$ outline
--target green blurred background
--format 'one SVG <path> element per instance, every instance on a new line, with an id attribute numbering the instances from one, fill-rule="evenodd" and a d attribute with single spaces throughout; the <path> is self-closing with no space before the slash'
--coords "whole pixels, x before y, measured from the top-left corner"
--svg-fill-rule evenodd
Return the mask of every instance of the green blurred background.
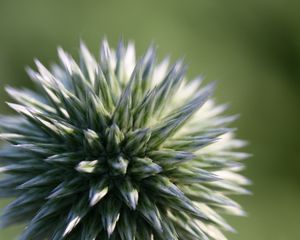
<path id="1" fill-rule="evenodd" d="M 258 240 L 277 240 L 300 239 L 299 225 L 300 221 L 300 146 L 299 142 L 300 104 L 300 1 L 282 0 L 253 0 L 241 1 L 227 0 L 145 1 L 139 0 L 117 1 L 113 0 L 97 1 L 54 0 L 50 1 L 40 0 L 32 1 L 0 0 L 0 113 L 9 113 L 4 101 L 9 100 L 3 88 L 7 84 L 15 86 L 32 86 L 24 70 L 24 66 L 29 65 L 33 66 L 33 58 L 36 57 L 47 64 L 57 60 L 56 47 L 60 45 L 77 57 L 79 39 L 83 39 L 94 53 L 98 54 L 99 42 L 105 35 L 115 47 L 119 37 L 136 41 L 138 51 L 140 55 L 152 41 L 159 46 L 160 57 L 170 53 L 173 58 L 184 56 L 189 65 L 189 76 L 192 77 L 200 73 L 205 75 L 207 81 L 218 80 L 216 95 L 217 100 L 231 103 L 230 113 L 241 113 L 241 117 L 237 122 L 239 138 L 248 139 L 250 144 L 245 150 L 255 155 L 246 162 L 248 167 L 245 174 L 255 182 L 251 188 L 254 196 L 238 198 L 249 214 L 247 218 L 229 218 L 230 223 L 237 228 L 238 234 L 228 234 L 229 239 Z M 15 239 L 22 227 L 0 230 L 0 240 Z M 0 208 L 9 201 L 0 200 Z"/>

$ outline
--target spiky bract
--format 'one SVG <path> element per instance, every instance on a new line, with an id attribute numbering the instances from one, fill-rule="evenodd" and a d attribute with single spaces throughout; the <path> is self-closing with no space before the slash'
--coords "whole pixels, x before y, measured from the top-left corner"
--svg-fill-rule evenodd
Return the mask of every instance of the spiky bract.
<path id="1" fill-rule="evenodd" d="M 103 41 L 98 63 L 82 43 L 80 50 L 80 64 L 76 63 L 71 56 L 59 48 L 58 52 L 61 64 L 53 66 L 50 72 L 40 62 L 36 61 L 38 72 L 28 68 L 28 73 L 38 86 L 38 91 L 7 89 L 8 92 L 19 104 L 8 103 L 21 116 L 1 117 L 0 124 L 2 130 L 1 137 L 10 143 L 2 147 L 0 154 L 2 167 L 0 171 L 6 176 L 0 180 L 0 196 L 17 198 L 5 208 L 2 218 L 2 226 L 26 222 L 26 227 L 20 239 L 25 240 L 50 239 L 57 240 L 64 239 L 167 240 L 225 239 L 222 230 L 234 231 L 219 214 L 226 213 L 237 215 L 245 214 L 239 205 L 227 197 L 228 194 L 244 194 L 248 192 L 241 186 L 249 183 L 247 179 L 238 174 L 244 165 L 239 161 L 248 155 L 234 150 L 242 146 L 245 142 L 233 138 L 232 130 L 225 126 L 236 118 L 221 115 L 227 106 L 223 105 L 215 106 L 211 98 L 213 84 L 200 88 L 200 80 L 186 81 L 185 76 L 186 66 L 180 61 L 168 68 L 168 59 L 156 64 L 155 50 L 151 47 L 141 59 L 136 62 L 134 46 L 130 42 L 126 47 L 121 41 L 115 51 L 109 47 L 107 41 Z"/>

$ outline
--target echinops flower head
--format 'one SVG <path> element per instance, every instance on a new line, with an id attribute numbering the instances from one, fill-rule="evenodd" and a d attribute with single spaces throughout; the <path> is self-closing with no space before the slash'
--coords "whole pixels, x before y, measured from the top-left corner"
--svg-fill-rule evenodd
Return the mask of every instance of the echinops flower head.
<path id="1" fill-rule="evenodd" d="M 246 143 L 234 137 L 234 129 L 227 127 L 237 117 L 224 115 L 227 105 L 216 105 L 212 98 L 214 84 L 202 86 L 200 77 L 190 81 L 185 77 L 186 67 L 182 60 L 170 66 L 168 58 L 157 62 L 155 47 L 150 47 L 142 58 L 136 59 L 133 43 L 124 44 L 121 40 L 115 51 L 109 47 L 108 42 L 104 40 L 101 47 L 99 61 L 92 55 L 85 45 L 81 43 L 79 64 L 59 47 L 58 52 L 60 62 L 49 70 L 36 60 L 37 71 L 28 68 L 28 74 L 37 86 L 36 91 L 8 87 L 7 91 L 17 103 L 7 103 L 19 116 L 0 116 L 1 138 L 7 142 L 0 148 L 0 196 L 15 199 L 4 209 L 1 220 L 2 227 L 22 223 L 27 225 L 19 239 L 24 240 L 63 239 L 100 240 L 224 240 L 223 231 L 235 231 L 223 218 L 223 214 L 245 215 L 240 205 L 229 198 L 229 195 L 250 193 L 244 188 L 250 181 L 238 173 L 244 168 L 242 160 L 249 155 L 237 150 Z"/>

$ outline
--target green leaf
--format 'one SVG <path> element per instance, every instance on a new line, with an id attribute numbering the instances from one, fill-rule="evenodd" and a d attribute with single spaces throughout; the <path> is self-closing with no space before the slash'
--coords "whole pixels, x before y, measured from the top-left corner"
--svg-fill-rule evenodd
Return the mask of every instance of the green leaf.
<path id="1" fill-rule="evenodd" d="M 132 156 L 133 156 L 136 154 L 145 152 L 147 146 L 147 142 L 148 142 L 151 136 L 151 130 L 149 129 L 137 129 L 137 130 L 130 132 L 127 134 L 126 135 L 124 141 L 123 151 L 126 152 Z"/>
<path id="2" fill-rule="evenodd" d="M 178 164 L 182 164 L 195 158 L 196 156 L 193 154 L 189 152 L 180 151 L 176 151 L 172 149 L 160 149 L 162 150 L 158 150 L 149 152 L 149 156 L 153 161 L 154 162 L 165 168 L 170 169 L 177 167 Z"/>
<path id="3" fill-rule="evenodd" d="M 119 220 L 117 225 L 117 229 L 121 240 L 134 240 L 136 239 L 137 225 L 137 221 L 135 212 L 130 211 L 125 208 L 124 208 L 122 212 Z"/>
<path id="4" fill-rule="evenodd" d="M 157 174 L 163 171 L 162 167 L 153 162 L 152 161 L 151 159 L 147 158 L 136 158 L 132 159 L 133 162 L 131 167 L 130 169 L 130 173 L 140 180 Z"/>
<path id="5" fill-rule="evenodd" d="M 153 128 L 151 137 L 149 141 L 149 144 L 151 148 L 157 147 L 163 143 L 166 139 L 170 137 L 195 113 L 196 109 L 197 110 L 204 104 L 212 93 L 214 85 L 209 85 L 199 93 L 197 97 L 192 100 L 181 107 L 175 110 L 162 120 L 162 122 L 157 125 Z"/>
<path id="6" fill-rule="evenodd" d="M 160 215 L 159 210 L 155 204 L 154 205 L 153 200 L 151 200 L 145 195 L 147 194 L 141 194 L 140 199 L 140 201 L 137 209 L 142 215 L 145 219 L 150 225 L 152 227 L 159 233 L 162 233 L 163 230 L 162 227 L 161 219 Z"/>
<path id="7" fill-rule="evenodd" d="M 109 127 L 109 128 L 106 129 L 106 136 L 107 140 L 106 147 L 106 152 L 110 155 L 118 154 L 120 151 L 120 144 L 123 140 L 124 139 L 124 135 L 116 124 L 114 124 Z"/>
<path id="8" fill-rule="evenodd" d="M 120 182 L 117 186 L 117 187 L 119 190 L 123 200 L 129 208 L 135 210 L 138 202 L 139 195 L 138 191 L 132 184 L 129 180 L 130 179 L 124 179 L 124 180 Z"/>
<path id="9" fill-rule="evenodd" d="M 111 236 L 115 229 L 115 228 L 120 216 L 121 202 L 117 199 L 113 197 L 109 196 L 109 198 L 105 201 L 101 207 L 101 210 L 100 210 L 103 227 L 106 229 L 109 238 Z"/>
<path id="10" fill-rule="evenodd" d="M 108 163 L 110 167 L 110 173 L 114 176 L 120 175 L 124 175 L 126 174 L 129 162 L 129 161 L 125 159 L 120 155 L 119 156 L 108 159 Z"/>
<path id="11" fill-rule="evenodd" d="M 68 215 L 66 222 L 67 224 L 62 237 L 64 237 L 68 235 L 80 222 L 90 209 L 87 197 L 83 196 L 76 202 L 74 204 Z"/>
<path id="12" fill-rule="evenodd" d="M 102 179 L 102 180 L 95 182 L 91 184 L 89 194 L 90 206 L 93 206 L 97 204 L 101 199 L 107 195 L 109 188 L 107 181 L 107 179 Z"/>
<path id="13" fill-rule="evenodd" d="M 85 185 L 84 185 L 86 182 L 84 178 L 76 177 L 78 178 L 71 179 L 70 180 L 68 176 L 66 176 L 63 182 L 62 182 L 58 185 L 51 191 L 49 197 L 48 195 L 47 199 L 58 198 L 60 198 L 74 194 L 79 192 L 82 191 L 88 187 Z"/>

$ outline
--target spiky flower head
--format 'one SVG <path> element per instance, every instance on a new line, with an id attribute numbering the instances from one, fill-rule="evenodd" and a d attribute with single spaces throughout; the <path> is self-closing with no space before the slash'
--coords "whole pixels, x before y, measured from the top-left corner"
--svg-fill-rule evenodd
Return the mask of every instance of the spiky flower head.
<path id="1" fill-rule="evenodd" d="M 244 167 L 240 160 L 248 156 L 235 150 L 244 145 L 243 141 L 234 139 L 233 130 L 226 127 L 236 117 L 222 115 L 226 105 L 215 105 L 211 97 L 214 85 L 200 86 L 200 78 L 190 81 L 185 78 L 186 67 L 181 60 L 169 67 L 168 58 L 157 64 L 154 47 L 150 47 L 144 56 L 136 61 L 134 45 L 130 43 L 126 46 L 121 41 L 115 52 L 104 39 L 101 49 L 99 62 L 95 60 L 84 44 L 81 44 L 79 65 L 69 54 L 58 48 L 60 64 L 52 67 L 50 72 L 40 62 L 36 61 L 38 72 L 28 68 L 29 75 L 38 87 L 38 91 L 7 89 L 8 93 L 19 103 L 8 103 L 10 107 L 19 113 L 19 117 L 13 116 L 5 116 L 0 118 L 1 137 L 8 142 L 0 150 L 1 166 L 0 171 L 6 176 L 0 180 L 0 196 L 17 198 L 6 207 L 2 216 L 2 226 L 26 222 L 26 227 L 20 238 L 22 240 L 33 240 L 48 239 L 54 240 L 71 239 L 93 240 L 97 239 L 132 240 L 184 240 L 225 239 L 222 230 L 234 231 L 219 214 L 226 213 L 237 215 L 245 215 L 239 205 L 227 196 L 231 194 L 244 194 L 248 192 L 243 187 L 249 181 L 238 173 Z"/>

